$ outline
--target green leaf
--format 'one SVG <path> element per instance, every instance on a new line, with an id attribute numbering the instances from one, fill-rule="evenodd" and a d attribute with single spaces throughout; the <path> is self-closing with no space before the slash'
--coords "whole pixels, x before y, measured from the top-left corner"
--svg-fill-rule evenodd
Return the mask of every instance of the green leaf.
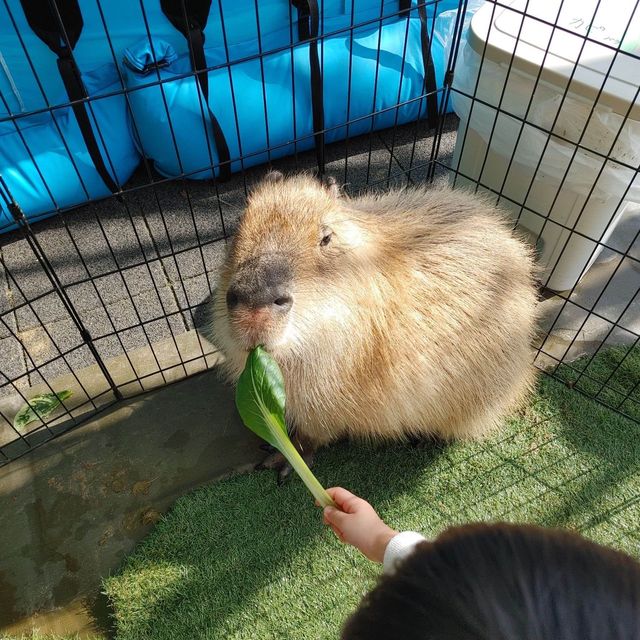
<path id="1" fill-rule="evenodd" d="M 32 422 L 40 420 L 44 421 L 61 403 L 71 397 L 72 391 L 68 390 L 64 390 L 57 393 L 46 393 L 35 396 L 28 401 L 18 412 L 14 418 L 13 422 L 14 428 L 20 431 Z"/>
<path id="2" fill-rule="evenodd" d="M 236 406 L 245 425 L 257 435 L 279 450 L 287 459 L 291 466 L 301 478 L 307 487 L 322 506 L 336 505 L 313 474 L 289 439 L 285 419 L 285 408 L 286 398 L 282 373 L 277 363 L 262 347 L 258 346 L 249 353 L 244 369 L 238 381 L 236 391 Z"/>
<path id="3" fill-rule="evenodd" d="M 258 346 L 249 353 L 244 370 L 239 379 L 236 390 L 236 406 L 245 425 L 260 437 L 276 448 L 280 449 L 275 431 L 276 426 L 284 437 L 288 439 L 285 418 L 285 404 L 286 400 L 283 376 L 277 363 L 262 347 Z M 273 420 L 268 420 L 269 415 Z"/>

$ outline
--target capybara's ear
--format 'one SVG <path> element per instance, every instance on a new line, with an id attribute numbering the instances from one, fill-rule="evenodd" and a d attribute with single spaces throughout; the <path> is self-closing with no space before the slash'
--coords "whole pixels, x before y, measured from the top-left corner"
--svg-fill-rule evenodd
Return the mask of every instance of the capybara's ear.
<path id="1" fill-rule="evenodd" d="M 325 176 L 322 180 L 323 185 L 326 189 L 333 197 L 338 198 L 341 196 L 340 186 L 338 184 L 336 179 L 332 176 Z"/>
<path id="2" fill-rule="evenodd" d="M 275 170 L 271 170 L 264 176 L 264 181 L 270 183 L 276 183 L 281 181 L 284 179 L 284 175 L 279 171 Z"/>
<path id="3" fill-rule="evenodd" d="M 248 194 L 248 200 L 250 203 L 253 199 L 255 194 L 261 191 L 262 187 L 266 185 L 273 185 L 281 182 L 284 180 L 284 176 L 281 172 L 274 170 L 269 170 L 262 178 L 251 185 Z"/>

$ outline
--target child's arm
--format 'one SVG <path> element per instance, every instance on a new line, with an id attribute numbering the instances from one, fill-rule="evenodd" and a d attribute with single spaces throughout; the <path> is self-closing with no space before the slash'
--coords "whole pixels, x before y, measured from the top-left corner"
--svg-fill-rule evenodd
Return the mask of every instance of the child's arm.
<path id="1" fill-rule="evenodd" d="M 369 559 L 376 562 L 383 563 L 385 572 L 390 573 L 394 571 L 397 563 L 409 554 L 418 543 L 424 541 L 424 537 L 414 532 L 405 532 L 399 533 L 388 526 L 382 521 L 369 503 L 344 489 L 338 487 L 327 490 L 340 509 L 329 507 L 324 508 L 323 518 L 324 522 L 331 527 L 341 541 L 355 546 Z"/>

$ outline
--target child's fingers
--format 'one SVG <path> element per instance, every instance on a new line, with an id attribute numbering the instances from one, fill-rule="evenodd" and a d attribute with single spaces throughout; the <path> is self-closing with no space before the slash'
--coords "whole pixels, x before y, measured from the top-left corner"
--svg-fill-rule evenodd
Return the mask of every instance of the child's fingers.
<path id="1" fill-rule="evenodd" d="M 323 511 L 323 523 L 331 528 L 334 533 L 342 543 L 345 541 L 344 535 L 340 529 L 331 522 L 327 517 L 326 512 L 326 508 L 324 513 Z"/>
<path id="2" fill-rule="evenodd" d="M 350 513 L 354 513 L 363 506 L 367 507 L 371 506 L 366 501 L 345 489 L 340 487 L 336 487 L 327 490 L 329 494 L 340 509 L 345 512 Z"/>
<path id="3" fill-rule="evenodd" d="M 345 489 L 341 487 L 335 487 L 327 489 L 327 492 L 337 505 L 342 508 L 343 504 L 353 498 L 357 499 L 357 496 Z"/>
<path id="4" fill-rule="evenodd" d="M 327 507 L 324 509 L 323 516 L 329 525 L 336 526 L 340 528 L 344 528 L 348 521 L 350 514 L 344 512 L 339 509 L 332 507 Z"/>
<path id="5" fill-rule="evenodd" d="M 345 538 L 343 533 L 333 525 L 329 525 L 335 534 L 342 543 L 345 543 Z"/>

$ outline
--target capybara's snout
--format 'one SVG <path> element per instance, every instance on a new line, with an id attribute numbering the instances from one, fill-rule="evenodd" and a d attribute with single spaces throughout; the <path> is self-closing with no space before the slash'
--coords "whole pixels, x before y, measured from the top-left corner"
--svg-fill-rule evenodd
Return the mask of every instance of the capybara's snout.
<path id="1" fill-rule="evenodd" d="M 242 309 L 253 310 L 265 308 L 272 312 L 287 313 L 293 305 L 292 280 L 292 272 L 289 262 L 283 254 L 277 253 L 268 253 L 246 260 L 238 269 L 228 287 L 226 294 L 226 302 L 228 310 L 232 312 Z"/>

